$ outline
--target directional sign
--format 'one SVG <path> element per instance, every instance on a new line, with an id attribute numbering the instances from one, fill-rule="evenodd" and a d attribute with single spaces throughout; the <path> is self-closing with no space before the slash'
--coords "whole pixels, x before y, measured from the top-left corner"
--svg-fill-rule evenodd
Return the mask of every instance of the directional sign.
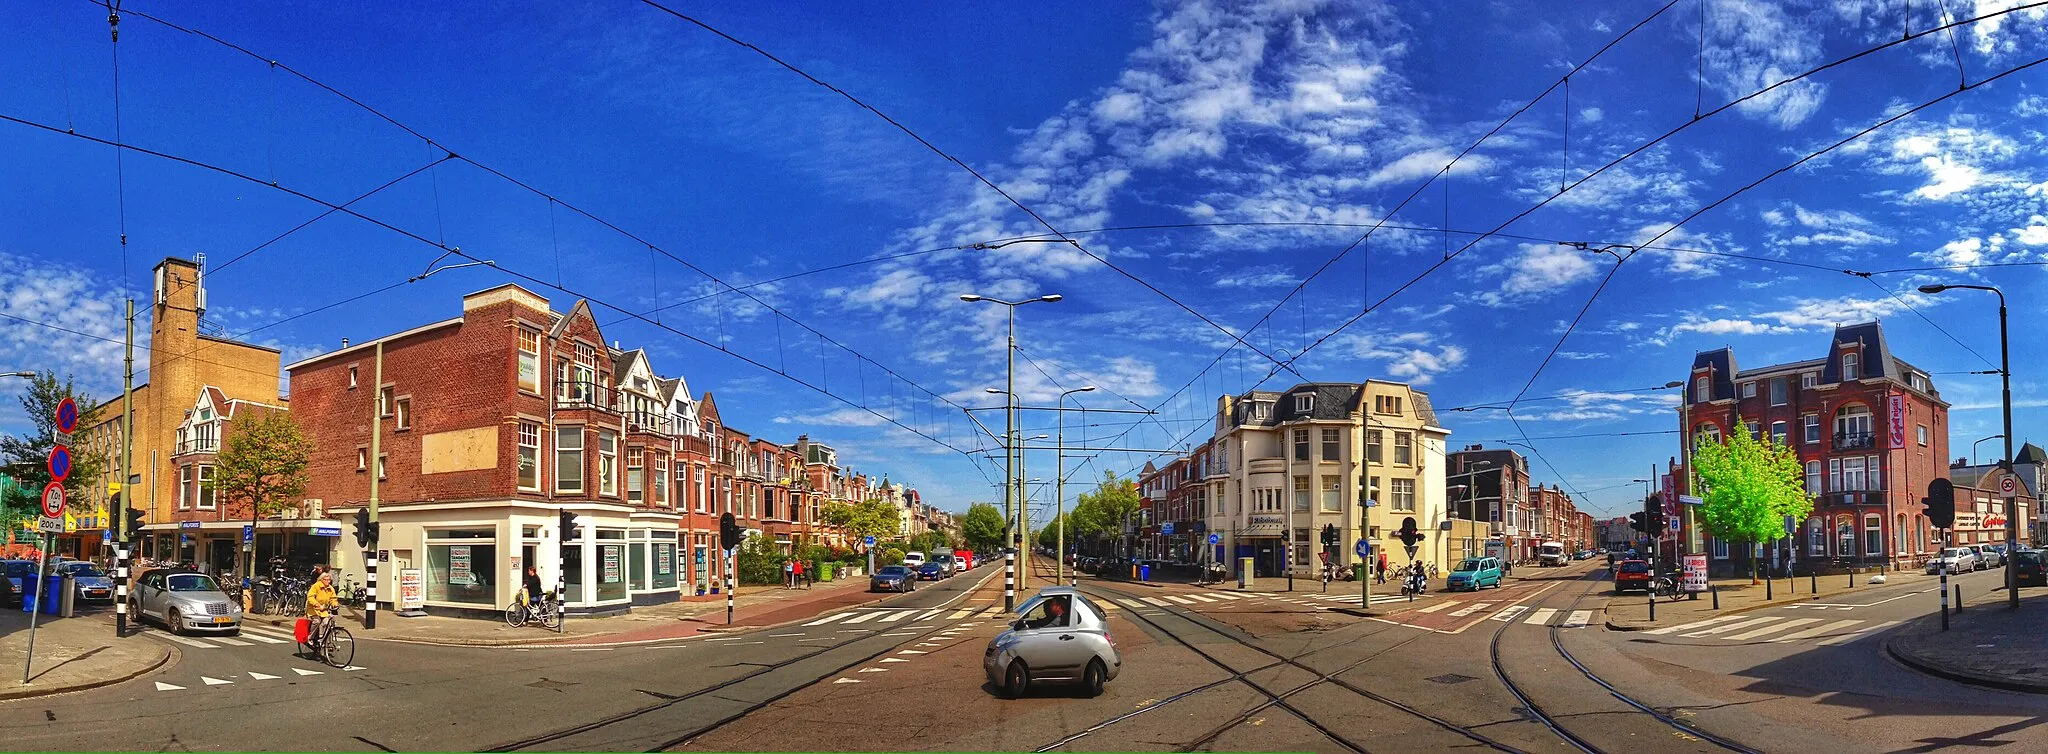
<path id="1" fill-rule="evenodd" d="M 254 527 L 246 525 L 242 527 L 242 543 L 247 544 L 254 542 Z"/>
<path id="2" fill-rule="evenodd" d="M 65 397 L 59 403 L 55 412 L 55 431 L 64 434 L 70 434 L 75 430 L 80 417 L 79 410 L 74 400 L 70 397 Z"/>
<path id="3" fill-rule="evenodd" d="M 871 547 L 875 545 L 876 539 L 873 535 L 863 536 L 863 544 L 866 546 Z"/>
<path id="4" fill-rule="evenodd" d="M 72 461 L 69 447 L 62 445 L 55 445 L 50 452 L 47 462 L 48 470 L 54 482 L 62 482 L 67 478 L 72 468 Z"/>
<path id="5" fill-rule="evenodd" d="M 63 531 L 61 518 L 66 506 L 66 494 L 61 482 L 51 482 L 43 492 L 41 500 L 42 514 L 46 517 L 59 517 L 59 532 Z"/>
<path id="6" fill-rule="evenodd" d="M 1221 538 L 1220 534 L 1210 533 L 1207 540 L 1210 545 L 1220 544 Z"/>
<path id="7" fill-rule="evenodd" d="M 2002 498 L 2009 501 L 2014 500 L 2017 496 L 2018 483 L 2016 475 L 2008 473 L 2000 477 L 1999 484 L 1999 491 Z"/>
<path id="8" fill-rule="evenodd" d="M 1355 544 L 1355 553 L 1362 558 L 1367 558 L 1371 556 L 1372 549 L 1372 545 L 1370 541 L 1365 539 L 1359 539 Z"/>

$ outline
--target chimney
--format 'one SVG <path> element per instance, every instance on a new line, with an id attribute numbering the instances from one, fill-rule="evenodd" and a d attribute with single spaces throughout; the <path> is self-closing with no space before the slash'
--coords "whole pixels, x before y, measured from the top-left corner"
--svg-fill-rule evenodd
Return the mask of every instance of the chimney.
<path id="1" fill-rule="evenodd" d="M 349 338 L 341 338 L 341 348 L 346 349 L 349 345 Z"/>

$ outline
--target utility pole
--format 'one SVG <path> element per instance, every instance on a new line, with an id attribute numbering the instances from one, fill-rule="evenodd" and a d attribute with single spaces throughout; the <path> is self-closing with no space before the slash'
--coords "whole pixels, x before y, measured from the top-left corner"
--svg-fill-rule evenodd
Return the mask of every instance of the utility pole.
<path id="1" fill-rule="evenodd" d="M 1014 609 L 1018 575 L 1016 567 L 1017 552 L 1023 543 L 1022 479 L 1018 468 L 1021 462 L 1021 450 L 1017 435 L 1017 401 L 1015 393 L 1016 308 L 1029 303 L 1061 301 L 1063 297 L 1056 293 L 1013 302 L 972 294 L 962 294 L 959 299 L 969 303 L 986 301 L 1008 307 L 1008 329 L 1006 359 L 1006 434 L 1006 520 L 1012 529 L 1006 538 L 1005 571 L 1005 611 Z M 1012 243 L 1073 243 L 1065 238 L 1018 241 L 993 245 L 981 245 L 976 248 L 995 248 Z"/>
<path id="2" fill-rule="evenodd" d="M 120 469 L 119 473 L 123 491 L 113 499 L 121 503 L 120 510 L 109 509 L 108 514 L 112 519 L 115 538 L 116 625 L 117 637 L 124 637 L 126 633 L 128 602 L 128 576 L 129 542 L 137 533 L 127 531 L 128 517 L 125 510 L 134 492 L 127 488 L 131 473 L 132 455 L 132 399 L 134 368 L 134 302 L 131 296 L 126 302 L 124 352 L 124 382 L 122 402 Z M 155 480 L 152 473 L 152 489 Z"/>
<path id="3" fill-rule="evenodd" d="M 377 600 L 378 572 L 377 551 L 380 544 L 377 540 L 380 479 L 385 469 L 380 454 L 380 443 L 382 431 L 383 397 L 382 373 L 383 361 L 383 344 L 380 340 L 375 347 L 373 374 L 372 431 L 369 450 L 371 469 L 368 504 L 371 538 L 366 544 L 365 555 L 367 589 L 363 627 L 367 630 L 375 628 Z"/>

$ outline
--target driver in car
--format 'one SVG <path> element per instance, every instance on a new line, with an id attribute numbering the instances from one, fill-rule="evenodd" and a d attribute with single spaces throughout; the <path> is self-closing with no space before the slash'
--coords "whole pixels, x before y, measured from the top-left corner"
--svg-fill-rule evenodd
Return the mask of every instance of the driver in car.
<path id="1" fill-rule="evenodd" d="M 1042 617 L 1026 620 L 1025 628 L 1036 629 L 1052 627 L 1064 627 L 1067 623 L 1067 615 L 1068 609 L 1066 597 L 1062 596 L 1048 599 L 1045 604 L 1045 612 Z"/>

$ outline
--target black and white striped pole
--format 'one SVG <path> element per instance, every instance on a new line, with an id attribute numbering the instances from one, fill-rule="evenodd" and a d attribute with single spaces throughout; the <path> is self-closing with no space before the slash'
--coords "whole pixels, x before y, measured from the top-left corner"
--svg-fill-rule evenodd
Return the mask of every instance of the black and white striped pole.
<path id="1" fill-rule="evenodd" d="M 375 537 L 376 533 L 373 528 L 372 550 L 365 552 L 367 576 L 366 594 L 364 600 L 365 617 L 363 625 L 365 629 L 375 629 L 378 607 L 379 561 L 377 555 Z"/>
<path id="2" fill-rule="evenodd" d="M 114 575 L 117 636 L 125 636 L 128 613 L 128 550 L 126 542 L 117 540 L 115 544 L 115 554 Z"/>

